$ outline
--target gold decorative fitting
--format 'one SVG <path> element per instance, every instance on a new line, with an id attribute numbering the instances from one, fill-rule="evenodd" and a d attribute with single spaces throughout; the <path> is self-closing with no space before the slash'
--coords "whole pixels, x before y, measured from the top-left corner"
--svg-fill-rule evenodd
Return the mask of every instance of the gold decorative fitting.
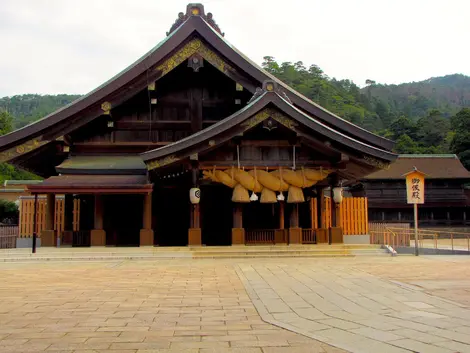
<path id="1" fill-rule="evenodd" d="M 243 87 L 240 83 L 236 83 L 236 91 L 243 91 Z"/>
<path id="2" fill-rule="evenodd" d="M 298 124 L 292 120 L 282 113 L 278 111 L 271 108 L 267 108 L 262 110 L 246 121 L 241 125 L 249 129 L 261 123 L 265 120 L 271 117 L 274 120 L 288 128 L 295 131 L 295 128 Z"/>
<path id="3" fill-rule="evenodd" d="M 181 48 L 174 53 L 171 57 L 167 59 L 155 68 L 156 71 L 161 71 L 161 78 L 194 55 L 198 54 L 205 60 L 220 71 L 225 74 L 236 71 L 233 67 L 226 63 L 222 58 L 202 43 L 200 39 L 196 38 L 186 43 L 182 48 Z"/>
<path id="4" fill-rule="evenodd" d="M 192 15 L 197 16 L 201 13 L 200 12 L 199 8 L 195 7 L 194 9 L 193 7 L 191 11 Z"/>
<path id="5" fill-rule="evenodd" d="M 65 153 L 70 152 L 70 147 L 68 146 L 63 146 L 63 152 L 67 152 Z"/>
<path id="6" fill-rule="evenodd" d="M 274 85 L 270 83 L 266 85 L 266 90 L 269 91 L 273 91 L 274 89 Z"/>
<path id="7" fill-rule="evenodd" d="M 172 155 L 170 156 L 168 156 L 162 159 L 157 160 L 149 162 L 147 165 L 148 170 L 150 170 L 162 167 L 173 163 L 178 161 L 180 159 Z"/>
<path id="8" fill-rule="evenodd" d="M 382 169 L 388 170 L 390 167 L 390 163 L 383 162 L 379 160 L 369 156 L 364 155 L 363 158 L 364 161 L 368 164 L 379 168 Z"/>
<path id="9" fill-rule="evenodd" d="M 148 90 L 151 91 L 155 91 L 156 87 L 156 85 L 154 81 L 152 84 L 151 82 L 148 86 Z"/>
<path id="10" fill-rule="evenodd" d="M 23 144 L 13 147 L 5 151 L 0 153 L 0 162 L 4 162 L 12 159 L 19 156 L 20 155 L 30 152 L 36 149 L 49 142 L 50 141 L 38 139 L 33 139 L 28 141 Z"/>
<path id="11" fill-rule="evenodd" d="M 104 114 L 110 115 L 110 111 L 112 107 L 111 103 L 106 101 L 102 103 L 101 108 L 104 112 Z"/>

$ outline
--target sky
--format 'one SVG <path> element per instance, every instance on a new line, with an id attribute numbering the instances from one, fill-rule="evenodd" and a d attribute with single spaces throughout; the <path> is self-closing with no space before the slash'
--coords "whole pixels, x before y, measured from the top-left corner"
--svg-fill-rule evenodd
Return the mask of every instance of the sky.
<path id="1" fill-rule="evenodd" d="M 351 79 L 361 87 L 368 78 L 380 83 L 394 84 L 422 80 L 433 77 L 456 73 L 470 75 L 470 47 L 468 40 L 470 33 L 470 0 L 207 0 L 203 2 L 206 13 L 211 12 L 228 41 L 260 65 L 264 56 L 272 56 L 278 61 L 302 62 L 307 66 L 315 64 L 322 68 L 327 75 L 339 79 Z M 84 94 L 95 88 L 128 66 L 162 40 L 177 17 L 178 12 L 184 11 L 189 0 L 0 0 L 0 97 L 28 93 L 51 94 Z"/>

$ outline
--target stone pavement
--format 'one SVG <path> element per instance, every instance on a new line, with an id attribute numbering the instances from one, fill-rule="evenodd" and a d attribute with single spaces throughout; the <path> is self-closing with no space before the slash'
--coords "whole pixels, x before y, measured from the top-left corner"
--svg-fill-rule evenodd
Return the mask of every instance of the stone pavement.
<path id="1" fill-rule="evenodd" d="M 256 259 L 131 261 L 8 263 L 0 264 L 0 352 L 152 352 L 215 353 L 354 352 L 470 352 L 470 309 L 468 305 L 470 257 L 400 257 L 300 259 Z"/>
<path id="2" fill-rule="evenodd" d="M 90 352 L 229 353 L 261 353 L 302 352 L 344 352 L 326 344 L 264 322 L 256 311 L 235 271 L 234 264 L 221 260 L 163 260 L 165 261 L 76 262 L 6 263 L 0 265 L 0 352 Z"/>

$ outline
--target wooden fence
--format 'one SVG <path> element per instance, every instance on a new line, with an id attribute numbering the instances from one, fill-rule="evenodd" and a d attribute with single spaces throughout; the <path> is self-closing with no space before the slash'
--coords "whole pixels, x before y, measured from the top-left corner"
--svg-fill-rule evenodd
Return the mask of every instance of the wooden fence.
<path id="1" fill-rule="evenodd" d="M 19 237 L 30 237 L 33 235 L 34 217 L 34 197 L 24 197 L 20 199 L 19 233 Z M 37 203 L 37 212 L 36 216 L 37 220 L 37 229 L 39 237 L 42 230 L 45 230 L 46 226 L 46 213 L 47 201 L 45 196 L 39 196 Z M 64 197 L 56 197 L 55 204 L 55 209 L 54 230 L 61 232 L 64 231 Z M 80 221 L 80 199 L 74 199 L 73 218 L 73 230 L 78 232 Z"/>
<path id="2" fill-rule="evenodd" d="M 0 225 L 0 249 L 11 248 L 15 248 L 16 246 L 16 239 L 18 235 L 19 227 L 16 225 Z"/>
<path id="3" fill-rule="evenodd" d="M 368 225 L 368 207 L 367 198 L 363 197 L 345 197 L 339 207 L 339 225 L 342 227 L 344 235 L 361 235 L 368 234 L 369 230 Z M 323 219 L 323 223 L 326 228 L 331 227 L 331 200 L 328 196 L 324 198 Z M 316 202 L 314 202 L 314 206 L 316 209 Z"/>
<path id="4" fill-rule="evenodd" d="M 398 246 L 410 246 L 410 241 L 411 229 L 409 223 L 391 223 L 371 222 L 369 224 L 371 244 L 390 245 L 393 247 Z"/>

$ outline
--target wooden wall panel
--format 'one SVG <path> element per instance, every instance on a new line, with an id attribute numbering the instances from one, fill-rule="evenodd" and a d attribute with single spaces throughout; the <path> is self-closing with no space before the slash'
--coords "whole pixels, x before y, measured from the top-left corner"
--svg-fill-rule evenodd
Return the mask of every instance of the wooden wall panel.
<path id="1" fill-rule="evenodd" d="M 20 203 L 19 230 L 19 237 L 31 237 L 33 234 L 34 198 L 21 198 Z M 56 198 L 55 205 L 54 229 L 60 232 L 64 231 L 64 198 Z M 40 235 L 41 231 L 46 229 L 46 200 L 44 196 L 40 198 L 38 198 L 37 213 L 37 227 L 38 235 Z M 80 221 L 80 200 L 74 198 L 73 223 L 73 230 L 78 232 Z"/>

